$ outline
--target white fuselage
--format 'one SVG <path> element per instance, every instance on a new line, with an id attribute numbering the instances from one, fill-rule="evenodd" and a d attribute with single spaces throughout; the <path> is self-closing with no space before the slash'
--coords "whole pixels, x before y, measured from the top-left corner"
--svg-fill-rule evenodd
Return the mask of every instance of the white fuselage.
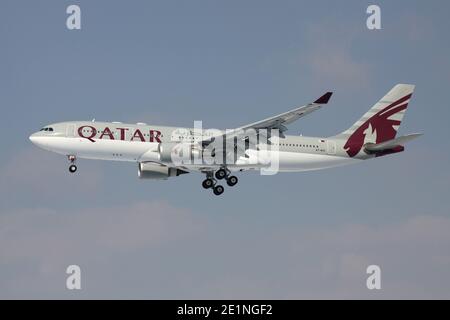
<path id="1" fill-rule="evenodd" d="M 171 127 L 166 127 L 115 123 L 79 122 L 67 122 L 47 126 L 53 130 L 40 131 L 30 136 L 30 140 L 41 148 L 50 151 L 60 154 L 79 158 L 103 160 L 137 162 L 159 162 L 169 166 L 172 164 L 161 161 L 158 152 L 160 143 L 170 142 L 185 143 L 191 143 L 201 138 L 190 133 L 193 129 L 182 129 Z M 277 159 L 277 167 L 278 171 L 290 172 L 315 170 L 339 166 L 359 162 L 359 160 L 337 155 L 336 148 L 336 142 L 322 138 L 318 138 L 295 136 L 287 136 L 278 139 L 271 150 L 265 151 L 250 149 L 246 151 L 247 157 L 240 157 L 233 165 L 226 165 L 231 171 L 257 169 L 262 167 L 261 163 L 255 159 L 266 158 Z M 186 164 L 182 166 L 189 170 L 200 170 L 205 166 L 201 164 Z"/>

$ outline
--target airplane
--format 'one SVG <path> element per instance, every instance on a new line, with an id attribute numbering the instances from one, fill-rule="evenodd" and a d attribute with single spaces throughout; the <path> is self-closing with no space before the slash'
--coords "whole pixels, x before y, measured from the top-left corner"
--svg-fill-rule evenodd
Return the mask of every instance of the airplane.
<path id="1" fill-rule="evenodd" d="M 206 178 L 202 183 L 203 188 L 213 190 L 214 195 L 221 195 L 225 188 L 218 182 L 224 179 L 230 188 L 238 183 L 238 178 L 233 174 L 244 171 L 268 169 L 272 164 L 270 159 L 276 159 L 276 172 L 298 172 L 337 167 L 404 151 L 406 143 L 422 135 L 418 133 L 397 137 L 397 132 L 416 86 L 407 84 L 397 84 L 366 113 L 348 129 L 332 137 L 313 137 L 286 135 L 287 125 L 327 105 L 333 93 L 328 92 L 313 102 L 278 115 L 231 130 L 206 130 L 195 128 L 183 128 L 149 125 L 144 123 L 126 124 L 119 122 L 74 121 L 64 122 L 47 125 L 29 137 L 32 143 L 43 149 L 67 156 L 69 163 L 69 171 L 74 174 L 77 170 L 76 162 L 78 158 L 133 162 L 138 164 L 138 176 L 142 179 L 164 180 L 192 172 L 204 173 Z M 197 161 L 174 161 L 174 155 L 184 155 L 186 159 L 192 160 L 195 156 Z M 202 161 L 203 157 L 210 160 L 219 159 L 224 161 Z"/>

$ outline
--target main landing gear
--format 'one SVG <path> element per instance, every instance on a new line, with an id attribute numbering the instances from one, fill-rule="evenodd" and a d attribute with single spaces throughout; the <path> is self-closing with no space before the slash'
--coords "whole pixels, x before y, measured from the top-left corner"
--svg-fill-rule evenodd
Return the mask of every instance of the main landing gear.
<path id="1" fill-rule="evenodd" d="M 208 189 L 212 188 L 215 195 L 221 195 L 224 191 L 224 187 L 220 185 L 217 184 L 217 180 L 220 180 L 225 179 L 229 187 L 235 186 L 238 182 L 238 178 L 235 176 L 230 176 L 231 172 L 225 168 L 221 168 L 215 172 L 215 174 L 212 172 L 207 172 L 206 174 L 206 178 L 202 183 L 202 185 L 204 189 Z"/>
<path id="2" fill-rule="evenodd" d="M 70 162 L 71 163 L 69 167 L 69 172 L 71 173 L 75 173 L 77 170 L 77 166 L 75 165 L 76 157 L 72 155 L 70 155 L 69 154 L 68 159 Z"/>

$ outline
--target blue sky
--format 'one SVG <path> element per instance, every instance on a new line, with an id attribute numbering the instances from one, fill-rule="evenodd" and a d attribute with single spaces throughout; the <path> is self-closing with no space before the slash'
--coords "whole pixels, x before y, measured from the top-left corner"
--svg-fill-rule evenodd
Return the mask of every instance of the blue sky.
<path id="1" fill-rule="evenodd" d="M 370 31 L 366 28 L 367 1 L 4 1 L 0 2 L 0 105 L 2 109 L 0 179 L 0 298 L 435 298 L 449 298 L 450 238 L 449 159 L 448 93 L 450 78 L 449 1 L 377 1 L 382 11 L 382 30 Z M 311 101 L 330 89 L 335 92 L 330 105 L 290 126 L 289 134 L 331 136 L 350 126 L 396 83 L 414 83 L 417 87 L 400 133 L 425 132 L 424 136 L 407 146 L 406 152 L 353 166 L 315 172 L 260 177 L 257 173 L 241 174 L 239 185 L 218 198 L 201 189 L 201 175 L 186 175 L 163 182 L 139 181 L 136 165 L 82 160 L 77 175 L 68 175 L 66 159 L 33 147 L 27 137 L 47 123 L 70 120 L 101 120 L 189 126 L 202 119 L 204 127 L 231 128 L 279 113 Z M 82 266 L 83 288 L 79 293 L 65 290 L 65 268 L 72 263 Z M 382 291 L 372 292 L 365 287 L 367 265 L 378 264 L 382 270 Z M 78 3 L 82 12 L 82 30 L 69 32 L 66 27 L 66 7 Z"/>

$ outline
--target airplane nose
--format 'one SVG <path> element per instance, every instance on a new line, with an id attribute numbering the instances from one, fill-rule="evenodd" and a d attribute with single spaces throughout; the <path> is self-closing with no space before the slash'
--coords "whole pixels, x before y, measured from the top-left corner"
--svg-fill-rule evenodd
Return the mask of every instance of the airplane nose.
<path id="1" fill-rule="evenodd" d="M 33 143 L 36 144 L 37 140 L 36 134 L 33 134 L 29 136 L 29 140 Z"/>
<path id="2" fill-rule="evenodd" d="M 37 135 L 35 132 L 34 134 L 33 134 L 29 136 L 29 140 L 34 144 L 39 147 L 43 147 L 45 144 L 44 142 L 45 138 Z"/>

